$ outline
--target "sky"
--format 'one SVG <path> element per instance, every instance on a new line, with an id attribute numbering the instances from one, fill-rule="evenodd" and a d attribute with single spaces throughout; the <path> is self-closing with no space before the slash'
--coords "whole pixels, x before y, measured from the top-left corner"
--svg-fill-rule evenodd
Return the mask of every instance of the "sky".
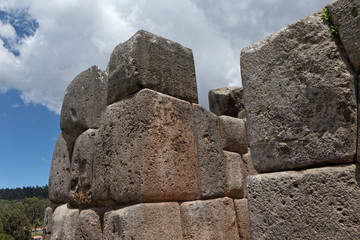
<path id="1" fill-rule="evenodd" d="M 143 29 L 179 43 L 193 50 L 200 104 L 208 108 L 207 94 L 210 89 L 228 86 L 242 86 L 240 74 L 240 53 L 241 49 L 259 41 L 286 26 L 325 7 L 332 0 L 180 0 L 60 0 L 0 0 L 0 165 L 0 188 L 12 188 L 47 184 L 53 151 L 57 138 L 60 133 L 59 122 L 62 100 L 67 85 L 81 72 L 92 66 L 96 65 L 105 70 L 111 54 L 116 45 L 127 40 L 139 29 Z"/>

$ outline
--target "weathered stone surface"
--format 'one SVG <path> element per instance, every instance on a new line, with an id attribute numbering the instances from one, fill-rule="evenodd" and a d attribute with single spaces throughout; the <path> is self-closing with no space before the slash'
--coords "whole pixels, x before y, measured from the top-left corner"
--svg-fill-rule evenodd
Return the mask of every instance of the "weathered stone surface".
<path id="1" fill-rule="evenodd" d="M 68 194 L 70 183 L 70 173 L 71 155 L 74 142 L 75 138 L 65 133 L 61 133 L 58 138 L 55 147 L 52 160 L 50 172 L 48 190 L 49 194 L 49 198 L 52 202 L 57 203 L 66 203 L 68 199 Z"/>
<path id="2" fill-rule="evenodd" d="M 217 120 L 216 115 L 206 110 L 201 105 L 193 105 L 194 109 L 194 130 L 197 155 L 197 166 L 198 172 L 199 192 L 201 199 L 223 197 L 226 195 L 225 190 L 225 177 L 223 153 L 220 135 L 217 126 Z"/>
<path id="3" fill-rule="evenodd" d="M 94 66 L 79 74 L 69 85 L 66 90 L 62 106 L 60 121 L 60 127 L 64 133 L 65 132 L 76 137 L 89 128 L 98 128 L 100 123 L 101 115 L 106 106 L 106 96 L 107 74 L 96 66 Z"/>
<path id="4" fill-rule="evenodd" d="M 210 200 L 202 200 L 185 202 L 180 205 L 182 221 L 183 233 L 184 239 L 205 240 L 214 239 L 239 239 L 234 204 L 232 199 L 226 197 Z"/>
<path id="5" fill-rule="evenodd" d="M 111 56 L 107 71 L 109 72 L 108 104 L 113 103 L 143 88 L 148 88 L 194 103 L 198 102 L 197 88 L 193 56 L 191 49 L 185 48 L 179 44 L 142 30 L 140 30 L 127 41 L 117 46 L 114 50 Z"/>
<path id="6" fill-rule="evenodd" d="M 336 27 L 339 33 L 339 36 L 347 54 L 353 66 L 358 73 L 360 73 L 360 17 L 360 0 L 337 0 L 332 2 L 326 6 L 332 18 L 333 23 Z"/>
<path id="7" fill-rule="evenodd" d="M 75 238 L 76 231 L 78 226 L 79 214 L 79 210 L 77 209 L 72 209 L 68 208 L 67 203 L 56 208 L 53 214 L 52 219 L 52 227 L 51 240 L 74 240 Z"/>
<path id="8" fill-rule="evenodd" d="M 104 223 L 103 240 L 118 240 L 129 239 L 140 240 L 144 239 L 148 240 L 169 239 L 182 239 L 182 233 L 180 213 L 180 209 L 178 203 L 149 203 L 139 204 L 112 211 L 106 212 L 104 218 Z"/>
<path id="9" fill-rule="evenodd" d="M 79 217 L 78 224 L 74 240 L 91 240 L 102 239 L 102 230 L 101 221 L 99 213 L 95 210 L 91 209 L 87 209 L 85 210 L 81 210 Z"/>
<path id="10" fill-rule="evenodd" d="M 242 168 L 244 171 L 244 177 L 245 175 L 244 184 L 244 195 L 245 199 L 247 197 L 246 186 L 246 182 L 247 176 L 252 175 L 257 175 L 258 173 L 254 167 L 252 161 L 250 148 L 247 153 L 243 155 L 242 156 Z"/>
<path id="11" fill-rule="evenodd" d="M 313 169 L 295 172 L 295 171 L 272 173 L 257 175 L 248 177 L 248 196 L 250 216 L 251 235 L 252 239 L 287 239 L 290 235 L 292 239 L 360 239 L 360 206 L 359 202 L 360 196 L 360 184 L 359 179 L 360 175 L 359 166 L 354 164 L 340 167 L 329 167 Z"/>
<path id="12" fill-rule="evenodd" d="M 234 202 L 237 220 L 237 224 L 238 228 L 239 236 L 241 240 L 249 240 L 250 238 L 250 221 L 248 207 L 248 200 L 246 199 L 234 199 Z"/>
<path id="13" fill-rule="evenodd" d="M 210 90 L 208 94 L 210 111 L 214 113 L 219 116 L 221 115 L 225 115 L 234 117 L 238 117 L 240 113 L 244 110 L 243 95 L 243 91 L 241 87 L 232 86 L 230 87 L 226 87 L 214 89 Z"/>
<path id="14" fill-rule="evenodd" d="M 198 197 L 198 188 L 196 152 L 193 130 L 193 111 L 190 103 L 148 89 L 144 89 L 137 93 L 107 107 L 104 116 L 102 125 L 99 130 L 96 146 L 96 155 L 94 165 L 93 198 L 99 205 L 112 205 L 116 203 L 158 201 L 192 200 Z"/>
<path id="15" fill-rule="evenodd" d="M 356 130 L 357 118 L 354 77 L 344 62 L 327 24 L 323 20 L 322 13 L 318 12 L 290 25 L 264 40 L 242 50 L 241 57 L 241 69 L 247 121 L 247 131 L 254 167 L 260 172 L 265 172 L 309 167 L 335 163 L 350 162 L 354 160 L 356 149 Z"/>
<path id="16" fill-rule="evenodd" d="M 89 129 L 78 137 L 75 143 L 71 165 L 70 178 L 70 182 L 69 201 L 72 205 L 82 207 L 88 207 L 92 205 L 92 195 L 93 167 L 93 160 L 95 152 L 95 139 L 97 135 L 97 130 L 93 129 Z"/>
<path id="17" fill-rule="evenodd" d="M 219 121 L 219 128 L 222 141 L 223 149 L 227 151 L 235 152 L 240 153 L 246 153 L 248 150 L 248 144 L 246 132 L 245 121 L 242 119 L 226 116 L 220 116 L 218 117 Z"/>
<path id="18" fill-rule="evenodd" d="M 44 221 L 43 227 L 44 225 L 43 232 L 44 233 L 43 235 L 45 240 L 50 240 L 52 225 L 52 217 L 54 210 L 55 209 L 51 207 L 47 207 L 44 211 Z"/>
<path id="19" fill-rule="evenodd" d="M 226 187 L 226 194 L 228 197 L 239 198 L 243 198 L 245 194 L 245 187 L 246 189 L 245 181 L 246 177 L 245 172 L 245 167 L 241 155 L 237 153 L 224 151 L 224 165 L 225 169 Z"/>

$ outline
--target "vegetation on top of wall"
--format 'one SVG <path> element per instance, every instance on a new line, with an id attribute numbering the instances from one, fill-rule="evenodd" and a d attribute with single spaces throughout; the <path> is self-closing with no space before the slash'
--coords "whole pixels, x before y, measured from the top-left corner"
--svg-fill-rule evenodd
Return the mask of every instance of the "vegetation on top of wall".
<path id="1" fill-rule="evenodd" d="M 324 8 L 323 11 L 323 17 L 328 23 L 330 27 L 332 34 L 336 37 L 340 36 L 339 35 L 338 31 L 336 27 L 333 23 L 332 18 L 327 8 Z"/>

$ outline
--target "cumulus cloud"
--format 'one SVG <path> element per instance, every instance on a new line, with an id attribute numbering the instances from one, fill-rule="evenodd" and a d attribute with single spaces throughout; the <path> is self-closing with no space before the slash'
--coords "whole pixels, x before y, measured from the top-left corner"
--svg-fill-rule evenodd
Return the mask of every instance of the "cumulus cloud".
<path id="1" fill-rule="evenodd" d="M 207 0 L 184 0 L 180 1 L 158 0 L 154 1 L 146 0 L 108 0 L 98 1 L 76 0 L 66 0 L 62 1 L 52 0 L 27 1 L 21 0 L 3 0 L 0 4 L 0 10 L 8 12 L 18 9 L 25 9 L 40 25 L 33 36 L 27 36 L 15 46 L 21 55 L 16 56 L 4 46 L 4 42 L 0 41 L 0 93 L 10 88 L 20 89 L 22 99 L 26 102 L 38 103 L 46 106 L 51 110 L 59 113 L 64 92 L 69 82 L 78 74 L 94 64 L 105 70 L 111 53 L 115 46 L 131 37 L 139 29 L 144 29 L 177 42 L 192 49 L 194 54 L 200 101 L 202 105 L 207 106 L 207 92 L 213 88 L 231 85 L 241 85 L 239 59 L 241 49 L 260 40 L 290 23 L 324 7 L 331 0 L 305 0 L 296 2 L 285 0 L 227 0 L 223 1 Z M 6 28 L 2 29 L 0 33 L 9 39 L 13 37 L 13 32 L 7 24 L 2 23 Z"/>
<path id="2" fill-rule="evenodd" d="M 16 34 L 15 30 L 11 24 L 3 23 L 1 20 L 0 23 L 0 36 L 6 38 L 10 39 L 14 39 L 16 38 Z"/>

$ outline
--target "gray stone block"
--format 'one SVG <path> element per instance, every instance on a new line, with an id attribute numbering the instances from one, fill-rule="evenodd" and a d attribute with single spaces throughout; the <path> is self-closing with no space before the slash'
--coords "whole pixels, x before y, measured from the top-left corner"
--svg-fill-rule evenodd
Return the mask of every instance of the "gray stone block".
<path id="1" fill-rule="evenodd" d="M 169 239 L 179 240 L 183 239 L 182 236 L 181 220 L 180 215 L 180 209 L 178 203 L 147 203 L 139 204 L 112 211 L 106 212 L 104 218 L 104 223 L 103 240 L 118 240 L 129 239 L 140 240 L 144 239 L 148 240 Z"/>
<path id="2" fill-rule="evenodd" d="M 199 184 L 199 194 L 202 199 L 221 197 L 225 197 L 225 177 L 223 153 L 220 135 L 217 126 L 217 120 L 216 115 L 204 109 L 201 105 L 193 104 L 194 114 L 194 129 L 197 157 L 198 180 Z"/>
<path id="3" fill-rule="evenodd" d="M 95 152 L 95 141 L 97 134 L 97 130 L 92 129 L 88 129 L 78 137 L 75 143 L 72 159 L 71 165 L 70 176 L 70 182 L 69 201 L 71 205 L 83 208 L 86 207 L 90 207 L 92 204 L 92 192 L 93 170 L 93 160 Z"/>
<path id="4" fill-rule="evenodd" d="M 183 231 L 183 237 L 187 240 L 192 239 L 197 240 L 220 239 L 233 239 L 231 240 L 239 239 L 239 235 L 237 227 L 236 217 L 234 203 L 232 199 L 226 197 L 210 200 L 203 200 L 184 202 L 180 205 Z"/>
<path id="5" fill-rule="evenodd" d="M 247 120 L 247 131 L 254 167 L 260 172 L 265 172 L 303 168 L 338 163 L 352 162 L 355 158 L 356 148 L 356 135 L 357 115 L 355 91 L 355 82 L 353 74 L 344 61 L 332 36 L 328 26 L 323 20 L 322 13 L 318 12 L 290 25 L 262 41 L 242 50 L 241 57 L 241 69 Z"/>
<path id="6" fill-rule="evenodd" d="M 102 232 L 101 219 L 100 215 L 96 210 L 92 209 L 86 209 L 80 211 L 78 223 L 75 235 L 75 240 L 93 240 L 102 239 Z"/>
<path id="7" fill-rule="evenodd" d="M 248 149 L 248 144 L 246 132 L 245 120 L 227 116 L 220 116 L 218 117 L 219 121 L 219 128 L 222 141 L 222 145 L 224 150 L 233 152 L 242 153 L 247 153 Z"/>
<path id="8" fill-rule="evenodd" d="M 242 165 L 244 172 L 245 179 L 244 180 L 244 195 L 245 199 L 247 197 L 246 186 L 246 182 L 247 176 L 253 175 L 257 175 L 258 173 L 254 167 L 252 161 L 250 148 L 247 153 L 241 156 L 242 158 Z"/>
<path id="9" fill-rule="evenodd" d="M 246 186 L 245 183 L 246 175 L 244 163 L 242 158 L 240 154 L 237 153 L 224 151 L 224 165 L 225 169 L 226 187 L 226 194 L 228 197 L 237 198 L 243 198 L 245 194 L 245 190 Z"/>
<path id="10" fill-rule="evenodd" d="M 93 184 L 92 196 L 99 206 L 117 203 L 190 200 L 198 198 L 198 188 L 196 150 L 193 129 L 193 113 L 191 104 L 182 100 L 157 92 L 148 89 L 144 89 L 139 92 L 107 107 L 104 114 L 103 122 L 98 132 L 98 140 L 96 144 L 96 153 L 94 161 Z"/>
<path id="11" fill-rule="evenodd" d="M 60 121 L 60 127 L 64 133 L 65 132 L 76 137 L 89 128 L 98 128 L 100 124 L 101 115 L 106 106 L 106 96 L 107 74 L 96 66 L 94 66 L 76 76 L 74 80 L 69 84 L 66 90 L 62 106 Z"/>
<path id="12" fill-rule="evenodd" d="M 51 240 L 73 240 L 75 239 L 76 231 L 78 226 L 79 214 L 79 209 L 72 209 L 67 206 L 67 203 L 56 208 L 52 216 L 52 227 Z"/>
<path id="13" fill-rule="evenodd" d="M 243 89 L 240 87 L 232 86 L 230 87 L 226 87 L 214 89 L 210 90 L 208 94 L 210 111 L 214 113 L 219 116 L 224 115 L 235 117 L 239 117 L 239 113 L 240 113 L 244 110 L 243 93 Z"/>
<path id="14" fill-rule="evenodd" d="M 112 53 L 108 66 L 107 71 L 109 73 L 108 104 L 114 103 L 131 94 L 144 88 L 148 88 L 194 103 L 198 102 L 197 88 L 193 56 L 191 49 L 185 48 L 179 44 L 142 30 L 140 30 L 127 41 L 117 46 Z"/>
<path id="15" fill-rule="evenodd" d="M 68 193 L 70 185 L 70 174 L 71 156 L 73 145 L 75 141 L 75 138 L 65 133 L 61 133 L 58 138 L 55 147 L 52 160 L 50 172 L 48 188 L 49 198 L 52 202 L 57 203 L 66 203 L 68 200 Z"/>
<path id="16" fill-rule="evenodd" d="M 292 239 L 360 239 L 360 206 L 359 202 L 360 196 L 360 187 L 359 178 L 360 176 L 359 165 L 352 164 L 346 166 L 328 167 L 298 171 L 293 171 L 272 173 L 256 175 L 248 177 L 248 197 L 250 218 L 251 234 L 252 239 L 288 239 L 290 235 Z"/>
<path id="17" fill-rule="evenodd" d="M 360 0 L 337 0 L 332 2 L 326 6 L 332 18 L 333 23 L 336 27 L 339 33 L 339 36 L 347 54 L 353 66 L 358 73 L 360 73 L 360 17 Z"/>
<path id="18" fill-rule="evenodd" d="M 239 232 L 240 240 L 249 240 L 250 238 L 250 222 L 248 206 L 248 200 L 246 199 L 234 199 L 234 202 L 237 220 L 238 232 Z"/>

